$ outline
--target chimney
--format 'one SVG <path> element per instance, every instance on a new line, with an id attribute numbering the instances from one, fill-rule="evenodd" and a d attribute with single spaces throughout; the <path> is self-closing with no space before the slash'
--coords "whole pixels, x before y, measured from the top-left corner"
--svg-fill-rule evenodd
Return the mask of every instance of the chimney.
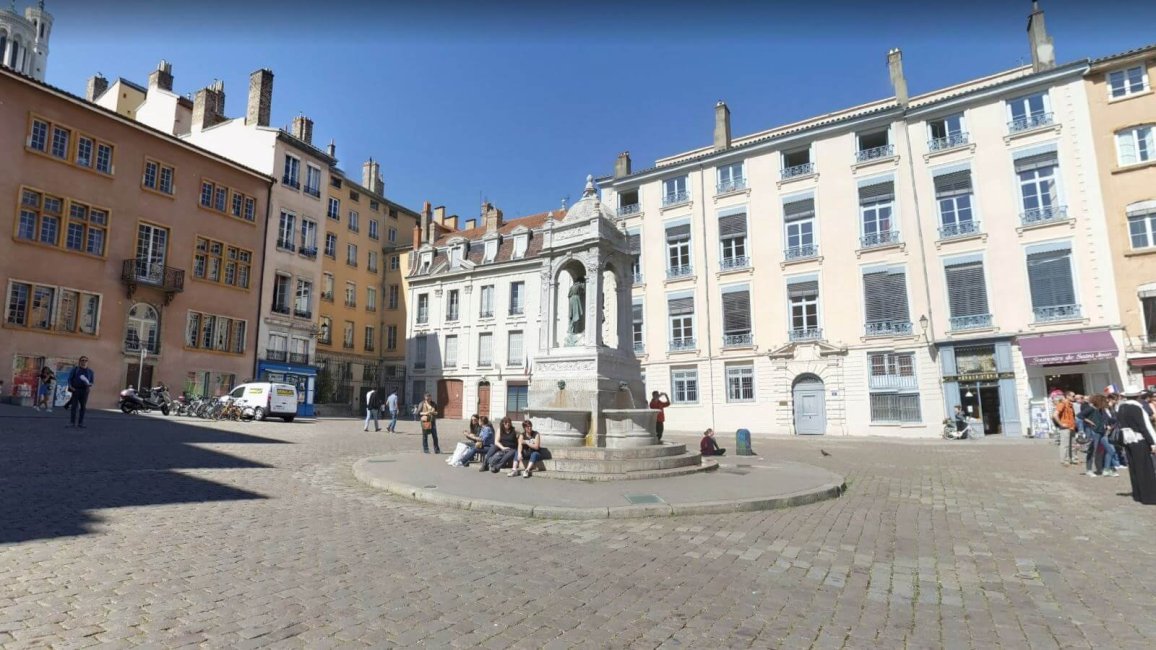
<path id="1" fill-rule="evenodd" d="M 439 224 L 443 224 L 446 218 L 445 206 L 437 206 L 433 208 L 433 217 L 435 222 Z"/>
<path id="2" fill-rule="evenodd" d="M 245 125 L 269 126 L 270 122 L 271 105 L 273 82 L 273 72 L 268 69 L 261 69 L 252 73 L 250 77 L 247 109 L 245 121 Z"/>
<path id="3" fill-rule="evenodd" d="M 503 224 L 503 215 L 502 211 L 496 208 L 490 202 L 485 202 L 482 206 L 482 222 L 485 227 L 485 233 L 497 232 Z"/>
<path id="4" fill-rule="evenodd" d="M 1039 7 L 1039 3 L 1033 0 L 1032 7 L 1032 12 L 1029 17 L 1027 29 L 1032 58 L 1033 73 L 1053 69 L 1055 65 L 1055 57 L 1053 41 L 1052 37 L 1047 34 L 1044 17 L 1044 13 Z"/>
<path id="5" fill-rule="evenodd" d="M 171 92 L 173 83 L 172 66 L 166 60 L 161 60 L 156 69 L 149 75 L 148 82 L 149 89 L 159 89 Z"/>
<path id="6" fill-rule="evenodd" d="M 99 73 L 89 79 L 87 83 L 86 94 L 87 101 L 94 101 L 102 95 L 109 87 L 109 81 Z"/>
<path id="7" fill-rule="evenodd" d="M 293 136 L 307 144 L 312 144 L 313 121 L 309 118 L 303 115 L 299 115 L 293 119 L 292 128 L 291 132 Z"/>
<path id="8" fill-rule="evenodd" d="M 327 148 L 328 157 L 336 159 L 336 148 L 335 143 L 332 139 Z"/>
<path id="9" fill-rule="evenodd" d="M 716 105 L 715 116 L 714 139 L 714 149 L 718 151 L 730 148 L 731 142 L 730 111 L 726 104 L 720 99 Z"/>
<path id="10" fill-rule="evenodd" d="M 897 103 L 902 107 L 906 108 L 908 104 L 908 90 L 903 70 L 902 55 L 900 48 L 894 48 L 888 51 L 887 59 L 891 84 L 894 90 Z"/>
<path id="11" fill-rule="evenodd" d="M 626 151 L 619 154 L 615 164 L 614 175 L 615 178 L 622 178 L 631 175 L 631 160 L 629 151 Z"/>
<path id="12" fill-rule="evenodd" d="M 452 215 L 443 219 L 443 226 L 445 226 L 449 232 L 454 232 L 458 230 L 458 222 L 459 218 L 458 215 Z"/>
<path id="13" fill-rule="evenodd" d="M 195 96 L 192 117 L 193 128 L 197 130 L 208 128 L 224 120 L 224 97 L 223 82 L 218 80 L 208 87 L 197 91 Z"/>
<path id="14" fill-rule="evenodd" d="M 420 219 L 422 233 L 427 241 L 432 241 L 432 229 L 433 215 L 430 204 L 427 200 L 424 204 Z"/>
<path id="15" fill-rule="evenodd" d="M 477 219 L 470 219 L 465 221 L 464 230 L 470 230 L 476 227 L 477 223 Z"/>
<path id="16" fill-rule="evenodd" d="M 377 194 L 384 195 L 384 183 L 381 177 L 379 163 L 370 158 L 367 162 L 363 163 L 362 176 L 362 185 Z"/>

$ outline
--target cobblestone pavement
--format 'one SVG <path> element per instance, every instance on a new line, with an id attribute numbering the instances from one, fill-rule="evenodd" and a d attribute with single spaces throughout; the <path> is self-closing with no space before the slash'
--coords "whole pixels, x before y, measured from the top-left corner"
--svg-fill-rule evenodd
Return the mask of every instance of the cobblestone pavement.
<path id="1" fill-rule="evenodd" d="M 755 440 L 760 454 L 824 466 L 848 477 L 849 491 L 844 498 L 786 510 L 727 515 L 634 520 L 542 521 L 455 511 L 397 499 L 356 482 L 349 468 L 355 459 L 385 451 L 421 448 L 411 422 L 401 435 L 362 433 L 359 422 L 182 424 L 180 419 L 98 413 L 86 430 L 63 429 L 63 419 L 0 406 L 0 646 L 9 647 L 127 646 L 148 643 L 155 647 L 429 647 L 990 648 L 1150 648 L 1156 641 L 1156 509 L 1144 509 L 1127 498 L 1128 478 L 1088 478 L 1057 463 L 1055 447 L 1041 441 L 917 442 L 846 438 Z"/>

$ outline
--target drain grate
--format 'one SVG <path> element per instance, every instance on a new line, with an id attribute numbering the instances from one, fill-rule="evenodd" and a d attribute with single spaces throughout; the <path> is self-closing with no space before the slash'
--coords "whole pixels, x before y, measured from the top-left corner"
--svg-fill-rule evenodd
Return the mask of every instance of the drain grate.
<path id="1" fill-rule="evenodd" d="M 625 494 L 624 497 L 632 504 L 654 504 L 665 503 L 657 494 Z"/>

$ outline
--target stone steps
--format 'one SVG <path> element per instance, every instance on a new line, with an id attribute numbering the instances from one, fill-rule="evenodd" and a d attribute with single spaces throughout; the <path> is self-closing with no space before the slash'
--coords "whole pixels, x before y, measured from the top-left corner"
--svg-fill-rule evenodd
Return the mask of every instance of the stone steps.
<path id="1" fill-rule="evenodd" d="M 625 448 L 581 447 L 563 447 L 549 450 L 553 459 L 578 460 L 626 460 L 656 458 L 681 455 L 687 453 L 685 444 L 668 443 L 641 447 Z"/>
<path id="2" fill-rule="evenodd" d="M 554 461 L 544 461 L 548 470 L 534 476 L 566 480 L 599 481 L 634 480 L 674 477 L 716 470 L 718 466 L 717 461 L 710 459 L 702 459 L 699 453 L 686 455 L 695 459 L 694 463 L 659 469 L 637 469 L 628 471 L 616 472 L 603 470 L 595 472 L 585 471 L 565 471 L 556 469 L 552 465 Z"/>

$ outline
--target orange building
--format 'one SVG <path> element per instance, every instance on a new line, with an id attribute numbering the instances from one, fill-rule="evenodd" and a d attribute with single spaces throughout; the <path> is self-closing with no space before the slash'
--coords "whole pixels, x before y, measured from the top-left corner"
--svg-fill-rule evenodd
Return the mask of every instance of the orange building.
<path id="1" fill-rule="evenodd" d="M 10 208 L 0 211 L 0 227 L 10 234 L 0 242 L 0 283 L 5 293 L 5 308 L 0 335 L 0 378 L 6 379 L 6 397 L 35 394 L 36 375 L 45 364 L 64 375 L 81 355 L 87 355 L 97 376 L 90 406 L 110 408 L 123 386 L 164 382 L 175 392 L 219 394 L 252 375 L 271 178 L 59 89 L 0 68 L 0 195 Z M 211 201 L 202 201 L 202 186 L 210 179 L 216 189 Z"/>

